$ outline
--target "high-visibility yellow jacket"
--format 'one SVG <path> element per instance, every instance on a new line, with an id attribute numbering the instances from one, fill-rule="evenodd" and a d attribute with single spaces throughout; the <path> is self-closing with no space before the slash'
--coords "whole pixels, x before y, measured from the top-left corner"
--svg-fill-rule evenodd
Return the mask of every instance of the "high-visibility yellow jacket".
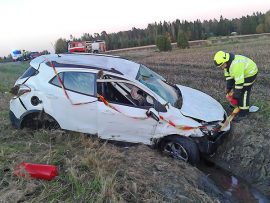
<path id="1" fill-rule="evenodd" d="M 257 74 L 258 70 L 257 65 L 250 59 L 244 56 L 240 55 L 235 55 L 235 57 L 231 64 L 229 68 L 224 69 L 224 74 L 226 78 L 227 81 L 233 79 L 235 84 L 235 89 L 242 89 L 244 85 L 245 86 L 247 86 L 250 84 L 245 84 L 245 78 L 248 78 L 253 76 Z"/>

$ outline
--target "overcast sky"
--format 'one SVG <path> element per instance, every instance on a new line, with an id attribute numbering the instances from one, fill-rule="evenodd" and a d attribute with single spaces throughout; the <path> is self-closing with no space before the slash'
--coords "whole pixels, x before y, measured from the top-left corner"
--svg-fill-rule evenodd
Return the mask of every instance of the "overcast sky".
<path id="1" fill-rule="evenodd" d="M 0 56 L 8 55 L 12 49 L 23 49 L 31 51 L 37 51 L 48 50 L 53 52 L 53 45 L 59 37 L 69 39 L 70 34 L 79 38 L 84 33 L 100 33 L 104 30 L 108 33 L 128 30 L 133 27 L 140 28 L 145 28 L 150 23 L 162 21 L 175 21 L 176 19 L 192 21 L 198 19 L 202 20 L 219 19 L 220 15 L 229 19 L 244 16 L 259 11 L 264 13 L 270 9 L 270 0 L 228 0 L 224 1 L 212 0 L 187 0 L 183 1 L 177 0 L 138 0 L 134 1 L 124 0 L 106 0 L 100 1 L 81 0 L 0 0 Z"/>

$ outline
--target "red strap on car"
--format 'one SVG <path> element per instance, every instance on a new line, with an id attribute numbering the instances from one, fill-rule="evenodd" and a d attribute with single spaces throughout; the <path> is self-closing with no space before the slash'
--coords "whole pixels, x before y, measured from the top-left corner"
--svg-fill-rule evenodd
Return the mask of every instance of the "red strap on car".
<path id="1" fill-rule="evenodd" d="M 65 95 L 72 105 L 79 105 L 93 103 L 97 101 L 74 103 L 72 102 L 67 92 L 59 75 L 57 72 L 55 67 L 51 60 L 46 60 L 49 61 L 54 71 L 63 90 Z M 166 122 L 170 125 L 180 130 L 185 130 L 183 131 L 198 129 L 205 129 L 208 127 L 204 126 L 200 126 L 194 127 L 181 125 L 177 125 L 173 122 L 170 120 L 166 120 L 163 116 L 159 115 L 160 119 Z M 105 105 L 123 115 L 130 118 L 144 120 L 149 118 L 148 116 L 144 117 L 133 117 L 125 114 L 109 103 L 103 96 L 98 94 L 98 97 Z M 239 108 L 235 108 L 231 115 L 230 115 L 222 125 L 221 128 L 214 130 L 218 132 L 221 131 L 228 126 L 228 125 L 233 119 L 240 110 Z"/>
<path id="2" fill-rule="evenodd" d="M 225 128 L 226 128 L 236 115 L 240 112 L 240 108 L 238 107 L 236 107 L 233 111 L 230 116 L 228 116 L 225 122 L 224 122 L 219 130 L 221 131 Z"/>
<path id="3" fill-rule="evenodd" d="M 198 129 L 204 129 L 208 127 L 205 126 L 200 126 L 194 127 L 182 125 L 177 125 L 173 122 L 170 120 L 166 120 L 163 116 L 159 115 L 160 119 L 166 122 L 170 125 L 180 130 L 185 130 L 183 131 Z"/>
<path id="4" fill-rule="evenodd" d="M 148 116 L 142 117 L 133 117 L 125 114 L 109 103 L 103 96 L 98 94 L 98 98 L 108 107 L 127 117 L 135 119 L 144 120 L 149 118 Z"/>
<path id="5" fill-rule="evenodd" d="M 46 60 L 50 62 L 51 66 L 53 69 L 56 76 L 57 77 L 62 89 L 63 89 L 65 95 L 72 105 L 82 105 L 96 102 L 97 101 L 82 102 L 77 103 L 73 103 L 68 94 L 59 75 L 57 72 L 55 67 L 53 63 L 51 62 L 53 61 L 48 60 Z"/>

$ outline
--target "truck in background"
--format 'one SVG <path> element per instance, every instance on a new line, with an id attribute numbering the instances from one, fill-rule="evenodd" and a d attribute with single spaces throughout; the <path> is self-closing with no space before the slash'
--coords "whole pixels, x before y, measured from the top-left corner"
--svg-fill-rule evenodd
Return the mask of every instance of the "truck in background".
<path id="1" fill-rule="evenodd" d="M 106 46 L 105 41 L 101 40 L 97 40 L 93 42 L 92 45 L 92 52 L 95 53 L 105 52 L 106 50 Z"/>
<path id="2" fill-rule="evenodd" d="M 97 40 L 93 42 L 91 41 L 72 41 L 68 42 L 68 52 L 74 53 L 75 52 L 95 53 L 101 53 L 106 51 L 106 45 L 105 41 L 101 40 Z"/>

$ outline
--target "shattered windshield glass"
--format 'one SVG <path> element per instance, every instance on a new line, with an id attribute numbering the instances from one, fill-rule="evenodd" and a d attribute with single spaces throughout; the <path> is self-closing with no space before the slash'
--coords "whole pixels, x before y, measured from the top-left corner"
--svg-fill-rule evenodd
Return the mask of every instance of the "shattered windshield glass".
<path id="1" fill-rule="evenodd" d="M 166 83 L 164 78 L 151 70 L 145 66 L 144 65 L 140 65 L 140 66 L 136 79 L 157 94 L 166 101 L 170 103 L 173 106 L 179 108 L 181 107 L 181 99 L 176 89 L 172 86 Z"/>

